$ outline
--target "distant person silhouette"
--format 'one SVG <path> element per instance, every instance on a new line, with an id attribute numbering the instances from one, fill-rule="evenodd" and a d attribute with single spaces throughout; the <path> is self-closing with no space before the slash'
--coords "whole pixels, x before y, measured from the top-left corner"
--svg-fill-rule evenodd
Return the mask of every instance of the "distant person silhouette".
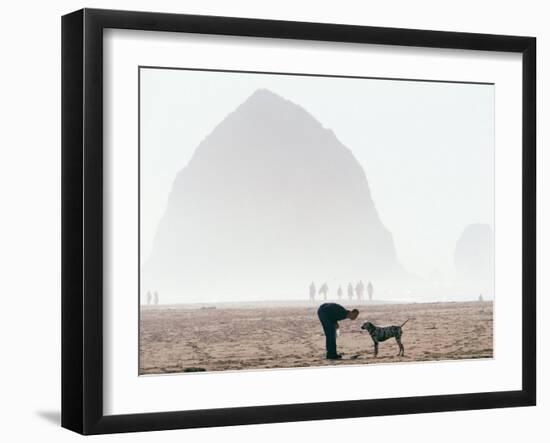
<path id="1" fill-rule="evenodd" d="M 483 302 L 483 297 L 481 293 L 478 298 L 479 303 L 480 302 Z"/>
<path id="2" fill-rule="evenodd" d="M 364 285 L 362 281 L 359 281 L 356 286 L 355 288 L 356 296 L 357 294 L 357 299 L 358 301 L 362 301 L 363 299 L 364 289 Z"/>
<path id="3" fill-rule="evenodd" d="M 316 291 L 316 287 L 314 283 L 315 282 L 311 282 L 310 286 L 309 287 L 309 299 L 310 301 L 314 301 L 315 299 Z"/>
<path id="4" fill-rule="evenodd" d="M 147 291 L 146 298 L 147 305 L 150 305 L 152 300 L 152 295 L 150 291 Z"/>
<path id="5" fill-rule="evenodd" d="M 351 301 L 353 298 L 354 294 L 354 290 L 352 285 L 351 282 L 347 284 L 349 285 L 348 286 L 347 289 L 348 299 Z"/>
<path id="6" fill-rule="evenodd" d="M 328 286 L 326 282 L 319 288 L 319 294 L 322 294 L 323 296 L 323 300 L 327 300 L 328 288 Z"/>
<path id="7" fill-rule="evenodd" d="M 369 301 L 372 301 L 374 290 L 372 283 L 369 281 L 367 288 L 368 298 L 369 296 Z"/>
<path id="8" fill-rule="evenodd" d="M 157 305 L 158 305 L 159 301 L 159 296 L 157 291 L 155 291 L 154 294 L 154 304 Z"/>
<path id="9" fill-rule="evenodd" d="M 343 291 L 341 286 L 339 286 L 337 292 L 338 301 L 339 300 L 341 300 L 343 295 Z"/>
<path id="10" fill-rule="evenodd" d="M 326 340 L 326 358 L 332 360 L 342 359 L 341 355 L 337 354 L 336 341 L 336 332 L 339 327 L 338 322 L 339 320 L 348 319 L 354 320 L 358 317 L 359 313 L 358 309 L 348 310 L 336 303 L 322 303 L 318 309 L 317 313 L 325 334 Z"/>

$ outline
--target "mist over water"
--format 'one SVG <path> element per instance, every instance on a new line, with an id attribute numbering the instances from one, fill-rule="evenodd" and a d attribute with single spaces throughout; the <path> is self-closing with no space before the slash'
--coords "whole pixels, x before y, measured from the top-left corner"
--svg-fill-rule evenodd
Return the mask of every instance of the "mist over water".
<path id="1" fill-rule="evenodd" d="M 308 300 L 312 281 L 316 292 L 326 283 L 328 300 L 339 299 L 338 288 L 342 288 L 342 302 L 348 302 L 348 286 L 355 288 L 360 280 L 366 288 L 370 281 L 374 300 L 403 300 L 412 301 L 473 299 L 482 294 L 484 299 L 492 299 L 493 260 L 492 227 L 472 219 L 472 226 L 462 225 L 460 236 L 448 241 L 448 260 L 453 264 L 423 277 L 411 272 L 400 260 L 394 236 L 379 213 L 365 169 L 351 149 L 340 141 L 340 136 L 315 118 L 306 107 L 266 88 L 258 88 L 212 128 L 208 135 L 194 148 L 187 164 L 178 170 L 167 195 L 166 205 L 157 224 L 148 256 L 142 257 L 141 292 L 158 291 L 161 303 L 209 303 L 254 300 Z M 386 196 L 405 208 L 414 186 Z M 160 148 L 151 143 L 141 143 L 145 160 L 149 150 Z M 147 202 L 141 201 L 141 216 L 148 211 Z M 456 178 L 457 184 L 469 178 L 467 173 Z M 158 131 L 162 129 L 143 125 L 146 131 Z M 324 294 L 315 293 L 316 302 L 324 299 Z M 404 212 L 402 216 L 414 218 L 414 214 Z M 403 166 L 396 162 L 395 173 Z M 387 160 L 395 161 L 390 151 Z"/>

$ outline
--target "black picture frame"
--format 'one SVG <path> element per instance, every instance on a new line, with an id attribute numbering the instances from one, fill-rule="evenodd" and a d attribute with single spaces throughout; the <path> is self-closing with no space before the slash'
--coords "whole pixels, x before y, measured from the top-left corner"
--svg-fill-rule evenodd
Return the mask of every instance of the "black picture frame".
<path id="1" fill-rule="evenodd" d="M 63 16 L 62 21 L 62 426 L 82 434 L 95 434 L 326 419 L 526 406 L 536 405 L 536 84 L 536 38 L 526 37 L 418 30 L 191 15 L 84 9 Z M 103 297 L 103 146 L 103 30 L 109 28 L 291 39 L 508 52 L 522 54 L 522 156 L 523 160 L 522 223 L 522 390 L 511 391 L 297 404 L 289 404 L 122 415 L 103 415 Z"/>

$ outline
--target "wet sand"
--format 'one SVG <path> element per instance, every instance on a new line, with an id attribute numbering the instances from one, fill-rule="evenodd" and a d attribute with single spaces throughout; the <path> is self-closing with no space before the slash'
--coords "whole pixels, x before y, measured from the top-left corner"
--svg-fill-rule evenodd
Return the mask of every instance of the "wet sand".
<path id="1" fill-rule="evenodd" d="M 293 305 L 278 304 L 199 306 L 178 305 L 142 307 L 140 331 L 140 374 L 176 373 L 197 370 L 215 371 L 272 368 L 282 368 L 420 361 L 489 358 L 493 357 L 493 302 L 464 302 L 344 305 L 349 309 L 356 307 L 361 311 L 356 321 L 345 320 L 340 322 L 340 335 L 337 339 L 338 351 L 345 359 L 338 361 L 325 361 L 325 340 L 321 326 L 316 314 L 317 304 L 309 306 L 305 303 Z M 378 358 L 374 357 L 372 339 L 360 326 L 363 321 L 370 321 L 377 325 L 401 324 L 408 318 L 412 319 L 404 326 L 402 341 L 405 348 L 405 357 L 397 357 L 398 347 L 394 338 L 380 344 Z"/>

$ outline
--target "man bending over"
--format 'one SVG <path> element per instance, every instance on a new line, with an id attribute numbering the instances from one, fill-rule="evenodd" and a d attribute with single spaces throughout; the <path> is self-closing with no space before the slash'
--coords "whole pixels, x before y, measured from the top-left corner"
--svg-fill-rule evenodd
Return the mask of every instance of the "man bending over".
<path id="1" fill-rule="evenodd" d="M 356 308 L 351 311 L 336 303 L 323 303 L 318 309 L 317 313 L 326 337 L 326 358 L 332 360 L 342 359 L 341 355 L 336 353 L 336 332 L 339 327 L 338 322 L 340 320 L 348 319 L 355 320 L 358 316 L 359 312 Z"/>

